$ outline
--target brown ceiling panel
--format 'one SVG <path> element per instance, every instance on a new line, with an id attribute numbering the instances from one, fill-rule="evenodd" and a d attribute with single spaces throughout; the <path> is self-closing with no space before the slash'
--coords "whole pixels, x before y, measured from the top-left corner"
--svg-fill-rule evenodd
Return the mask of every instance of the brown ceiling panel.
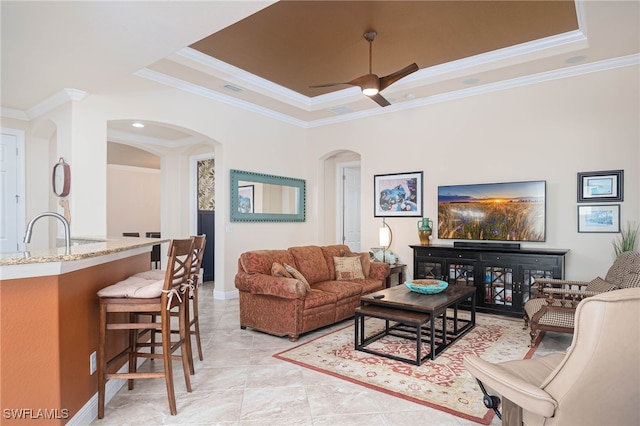
<path id="1" fill-rule="evenodd" d="M 413 62 L 424 68 L 578 29 L 574 2 L 570 0 L 542 1 L 284 1 L 274 4 L 190 46 L 201 52 L 307 96 L 314 96 L 347 87 L 309 88 L 313 84 L 348 81 L 368 72 L 368 45 L 362 34 L 371 29 L 379 34 L 373 44 L 373 73 L 383 77 Z"/>

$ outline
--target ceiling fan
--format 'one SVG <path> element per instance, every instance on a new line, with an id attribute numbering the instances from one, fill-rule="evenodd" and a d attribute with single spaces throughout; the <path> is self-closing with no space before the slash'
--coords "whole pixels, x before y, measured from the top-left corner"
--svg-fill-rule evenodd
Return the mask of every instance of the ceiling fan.
<path id="1" fill-rule="evenodd" d="M 363 34 L 364 38 L 369 42 L 369 74 L 358 77 L 348 82 L 328 83 L 318 85 L 310 86 L 312 88 L 327 87 L 339 85 L 351 85 L 360 87 L 363 94 L 369 97 L 383 107 L 391 105 L 379 92 L 390 86 L 392 84 L 419 69 L 415 62 L 393 73 L 386 76 L 380 77 L 372 73 L 372 43 L 377 35 L 377 31 L 370 31 Z"/>

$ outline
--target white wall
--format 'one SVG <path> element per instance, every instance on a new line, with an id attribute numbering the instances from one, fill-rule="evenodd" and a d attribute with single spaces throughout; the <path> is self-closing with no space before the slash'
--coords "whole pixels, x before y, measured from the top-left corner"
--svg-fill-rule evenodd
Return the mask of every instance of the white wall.
<path id="1" fill-rule="evenodd" d="M 160 232 L 161 226 L 161 206 L 160 197 L 161 191 L 160 170 L 111 164 L 107 166 L 107 236 L 121 237 L 123 232 L 138 232 L 143 238 L 146 232 Z"/>
<path id="2" fill-rule="evenodd" d="M 547 180 L 547 234 L 545 243 L 523 243 L 522 246 L 571 249 L 566 259 L 566 277 L 574 279 L 588 279 L 604 274 L 613 260 L 612 242 L 616 234 L 590 234 L 577 232 L 577 172 L 600 170 L 624 169 L 624 200 L 621 204 L 621 221 L 640 221 L 640 155 L 638 66 L 634 66 L 491 93 L 310 130 L 311 155 L 320 163 L 323 156 L 338 149 L 349 149 L 362 154 L 362 249 L 377 246 L 377 230 L 382 220 L 373 216 L 373 176 L 377 174 L 424 171 L 424 216 L 432 218 L 437 228 L 437 186 L 443 185 L 536 180 Z M 419 244 L 416 218 L 388 218 L 394 233 L 392 248 L 412 272 L 412 252 L 408 245 Z M 436 240 L 434 244 L 452 245 L 451 240 Z M 321 202 L 329 204 L 333 201 L 328 197 Z"/>
<path id="3" fill-rule="evenodd" d="M 70 122 L 57 127 L 58 151 L 62 138 L 71 137 L 72 171 L 72 209 L 77 233 L 96 229 L 106 233 L 106 124 L 109 120 L 130 119 L 150 120 L 185 128 L 205 139 L 216 159 L 216 223 L 215 296 L 221 299 L 235 295 L 234 280 L 239 255 L 247 250 L 331 243 L 335 222 L 332 217 L 325 222 L 326 213 L 335 202 L 335 188 L 324 188 L 326 170 L 323 158 L 348 149 L 361 156 L 362 168 L 362 248 L 375 247 L 381 220 L 373 217 L 373 175 L 424 170 L 424 217 L 437 218 L 436 195 L 437 185 L 545 179 L 547 183 L 547 242 L 525 244 L 530 246 L 571 249 L 567 259 L 567 278 L 585 279 L 604 274 L 614 258 L 611 244 L 614 234 L 578 234 L 576 230 L 576 173 L 581 171 L 625 169 L 625 197 L 622 207 L 622 221 L 640 220 L 640 181 L 638 66 L 634 66 L 496 92 L 319 128 L 304 129 L 213 100 L 148 83 L 149 90 L 126 94 L 94 94 L 81 102 L 74 102 Z M 229 218 L 229 169 L 236 169 L 305 179 L 307 184 L 306 223 L 230 223 Z M 190 234 L 189 195 L 189 156 L 203 153 L 203 146 L 153 152 L 162 157 L 161 233 L 168 238 L 183 237 Z M 393 249 L 412 271 L 410 244 L 418 243 L 416 218 L 392 218 L 388 221 L 394 232 Z M 27 190 L 31 202 L 43 192 Z M 65 139 L 61 149 L 69 149 Z"/>

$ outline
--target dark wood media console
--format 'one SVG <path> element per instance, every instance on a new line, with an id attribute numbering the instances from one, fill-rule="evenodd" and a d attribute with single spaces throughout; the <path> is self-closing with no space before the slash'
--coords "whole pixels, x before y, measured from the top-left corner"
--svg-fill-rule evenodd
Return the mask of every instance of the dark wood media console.
<path id="1" fill-rule="evenodd" d="M 429 278 L 446 280 L 450 283 L 460 283 L 476 287 L 476 305 L 478 311 L 517 317 L 522 317 L 524 304 L 532 295 L 532 286 L 536 278 L 550 278 L 563 279 L 565 266 L 564 261 L 566 253 L 570 250 L 562 249 L 513 248 L 504 247 L 499 244 L 481 243 L 477 247 L 433 245 L 428 246 L 414 245 L 409 246 L 413 249 L 413 279 Z"/>

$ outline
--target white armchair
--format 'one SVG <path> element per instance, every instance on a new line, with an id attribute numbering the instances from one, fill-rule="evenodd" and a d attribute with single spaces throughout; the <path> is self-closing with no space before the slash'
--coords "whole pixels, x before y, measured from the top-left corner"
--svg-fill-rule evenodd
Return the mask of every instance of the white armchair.
<path id="1" fill-rule="evenodd" d="M 466 355 L 464 362 L 469 371 L 481 384 L 482 390 L 486 387 L 485 404 L 499 403 L 499 399 L 488 393 L 497 393 L 502 397 L 503 425 L 639 425 L 640 419 L 640 288 L 628 288 L 607 292 L 586 298 L 578 305 L 575 316 L 575 329 L 572 343 L 565 354 L 553 354 L 537 358 L 493 364 L 472 355 Z"/>

